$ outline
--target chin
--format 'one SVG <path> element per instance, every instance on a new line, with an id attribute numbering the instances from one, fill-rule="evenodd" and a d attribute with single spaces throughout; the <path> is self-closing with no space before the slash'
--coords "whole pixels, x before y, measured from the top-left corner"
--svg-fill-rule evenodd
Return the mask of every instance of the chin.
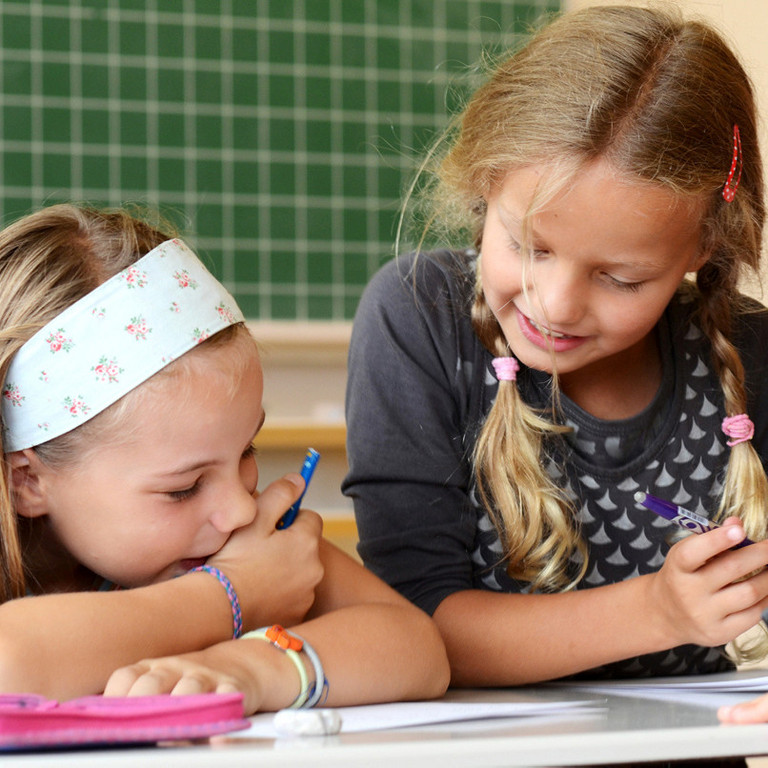
<path id="1" fill-rule="evenodd" d="M 521 343 L 510 344 L 511 354 L 517 358 L 519 362 L 529 368 L 543 372 L 551 375 L 555 367 L 560 374 L 562 371 L 559 365 L 553 366 L 553 359 L 551 355 L 548 351 L 535 347 L 525 340 Z"/>

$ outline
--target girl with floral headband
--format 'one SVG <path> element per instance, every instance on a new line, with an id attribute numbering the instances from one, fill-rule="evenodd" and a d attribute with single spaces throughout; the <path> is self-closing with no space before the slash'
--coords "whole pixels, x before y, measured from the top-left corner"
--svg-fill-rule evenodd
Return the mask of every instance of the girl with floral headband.
<path id="1" fill-rule="evenodd" d="M 741 64 L 715 30 L 670 10 L 598 6 L 560 16 L 494 69 L 432 154 L 418 188 L 433 192 L 418 219 L 436 226 L 421 237 L 454 235 L 450 249 L 397 258 L 373 279 L 358 309 L 350 351 L 347 420 L 350 469 L 343 488 L 354 500 L 365 564 L 434 617 L 444 634 L 455 685 L 512 685 L 577 675 L 618 677 L 713 672 L 733 667 L 722 648 L 759 622 L 768 605 L 766 514 L 768 507 L 768 313 L 736 289 L 744 268 L 758 268 L 764 215 L 763 181 L 752 88 Z M 680 529 L 634 500 L 646 492 L 723 524 L 714 530 L 678 541 Z M 758 543 L 734 549 L 747 536 Z"/>
<path id="2" fill-rule="evenodd" d="M 258 474 L 252 443 L 263 423 L 262 374 L 257 348 L 233 299 L 183 242 L 127 213 L 59 204 L 26 217 L 0 232 L 0 360 L 3 466 L 0 476 L 0 692 L 35 692 L 59 699 L 104 691 L 113 694 L 193 693 L 221 690 L 244 692 L 246 710 L 392 700 L 440 695 L 447 685 L 448 669 L 443 643 L 428 617 L 321 537 L 321 521 L 315 513 L 302 509 L 292 526 L 277 530 L 276 524 L 304 489 L 300 475 L 288 475 L 257 492 Z M 417 655 L 400 652 L 414 643 L 421 650 Z"/>

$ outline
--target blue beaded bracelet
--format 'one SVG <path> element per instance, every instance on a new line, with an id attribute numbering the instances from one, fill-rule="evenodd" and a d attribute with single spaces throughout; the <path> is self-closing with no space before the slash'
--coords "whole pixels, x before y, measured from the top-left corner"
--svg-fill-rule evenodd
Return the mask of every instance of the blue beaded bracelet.
<path id="1" fill-rule="evenodd" d="M 243 631 L 242 614 L 238 598 L 234 588 L 230 581 L 223 572 L 217 568 L 206 565 L 202 565 L 189 571 L 190 573 L 199 572 L 205 572 L 214 576 L 224 587 L 231 606 L 233 618 L 233 638 L 236 639 L 241 637 Z"/>

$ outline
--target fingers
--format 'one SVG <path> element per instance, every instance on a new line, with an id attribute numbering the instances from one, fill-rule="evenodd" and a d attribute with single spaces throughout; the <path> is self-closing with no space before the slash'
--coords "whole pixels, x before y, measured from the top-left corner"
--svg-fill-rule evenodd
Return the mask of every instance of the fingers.
<path id="1" fill-rule="evenodd" d="M 177 659 L 171 657 L 167 659 L 159 659 L 148 662 L 141 662 L 116 670 L 110 678 L 104 691 L 104 696 L 147 696 L 163 694 L 186 695 L 214 692 L 233 692 L 238 690 L 234 679 L 199 665 L 191 665 L 179 664 Z"/>
<path id="2" fill-rule="evenodd" d="M 731 518 L 721 527 L 701 535 L 688 537 L 672 547 L 668 557 L 673 559 L 677 568 L 689 574 L 698 571 L 709 576 L 715 589 L 724 587 L 765 568 L 768 563 L 768 540 L 733 549 L 745 539 L 744 529 L 737 519 Z"/>
<path id="3" fill-rule="evenodd" d="M 259 526 L 269 530 L 274 529 L 280 519 L 291 506 L 300 496 L 305 486 L 303 478 L 297 473 L 289 473 L 268 485 L 257 497 L 258 514 L 257 518 Z"/>
<path id="4" fill-rule="evenodd" d="M 138 663 L 133 665 L 121 668 L 112 673 L 105 687 L 104 692 L 104 696 L 127 696 L 133 685 L 136 681 L 147 668 L 142 664 Z"/>
<path id="5" fill-rule="evenodd" d="M 768 606 L 768 570 L 763 569 L 749 578 L 729 584 L 719 591 L 714 598 L 725 616 L 739 616 L 740 620 L 744 622 L 748 628 L 759 622 L 763 613 Z"/>
<path id="6" fill-rule="evenodd" d="M 673 546 L 669 553 L 675 552 L 679 567 L 683 570 L 690 572 L 698 570 L 709 560 L 724 552 L 729 550 L 742 541 L 746 535 L 742 526 L 735 518 L 729 518 L 724 525 L 701 535 L 687 537 Z"/>
<path id="7" fill-rule="evenodd" d="M 664 631 L 679 644 L 690 643 L 713 646 L 728 642 L 760 621 L 762 611 L 768 606 L 768 540 L 735 548 L 744 538 L 744 526 L 735 518 L 730 518 L 720 527 L 703 534 L 688 537 L 673 546 L 656 578 L 650 582 L 654 589 L 654 603 L 657 615 L 664 625 Z"/>
<path id="8" fill-rule="evenodd" d="M 299 474 L 291 473 L 271 483 L 257 498 L 259 525 L 270 532 L 274 530 L 279 520 L 299 497 L 304 489 L 304 480 Z M 302 508 L 295 521 L 290 527 L 305 527 L 315 535 L 319 537 L 322 531 L 322 518 L 314 512 Z"/>
<path id="9" fill-rule="evenodd" d="M 722 723 L 738 724 L 757 723 L 768 721 L 768 694 L 747 702 L 732 706 L 721 707 L 718 711 L 718 717 Z"/>
<path id="10" fill-rule="evenodd" d="M 311 510 L 302 509 L 292 527 L 298 524 L 312 534 L 314 538 L 319 539 L 322 533 L 323 527 L 323 519 L 319 514 Z"/>

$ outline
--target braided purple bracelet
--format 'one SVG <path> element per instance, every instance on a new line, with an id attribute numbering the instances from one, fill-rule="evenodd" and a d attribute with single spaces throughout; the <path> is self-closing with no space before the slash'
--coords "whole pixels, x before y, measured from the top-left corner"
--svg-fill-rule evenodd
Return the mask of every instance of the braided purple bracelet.
<path id="1" fill-rule="evenodd" d="M 223 572 L 213 566 L 203 565 L 189 571 L 189 573 L 200 572 L 205 572 L 214 576 L 224 587 L 231 606 L 233 618 L 233 640 L 241 637 L 243 630 L 241 609 L 238 598 L 233 586 L 230 581 Z"/>

